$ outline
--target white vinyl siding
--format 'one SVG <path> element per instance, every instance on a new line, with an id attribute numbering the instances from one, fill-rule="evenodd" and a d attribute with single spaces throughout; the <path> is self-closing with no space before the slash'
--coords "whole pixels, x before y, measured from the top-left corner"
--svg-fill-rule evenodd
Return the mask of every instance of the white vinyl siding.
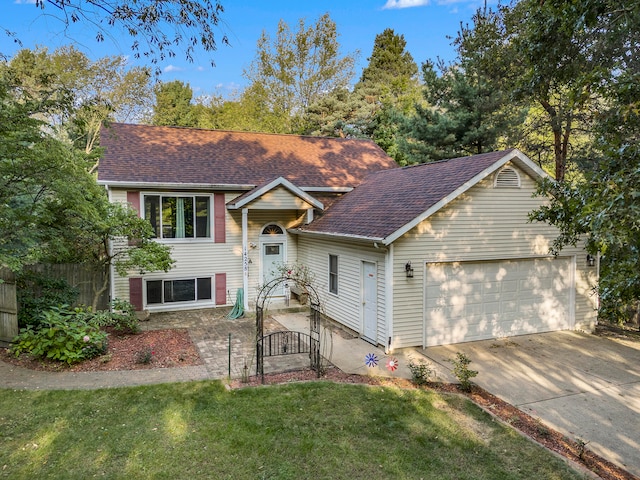
<path id="1" fill-rule="evenodd" d="M 286 233 L 286 229 L 298 224 L 304 216 L 303 212 L 292 210 L 284 210 L 275 212 L 264 210 L 248 210 L 248 243 L 256 246 L 248 249 L 249 265 L 249 291 L 245 293 L 249 301 L 250 306 L 254 307 L 257 294 L 264 282 L 260 275 L 261 269 L 261 259 L 260 242 L 262 229 L 269 224 L 277 224 L 285 230 L 286 240 L 286 263 L 292 263 L 296 261 L 297 255 L 297 236 Z M 241 229 L 242 215 L 240 210 L 234 210 L 232 214 L 233 221 L 237 224 L 239 236 L 234 248 L 241 259 L 242 248 Z M 238 267 L 242 276 L 241 262 Z M 240 277 L 240 286 L 242 286 L 242 277 Z"/>
<path id="2" fill-rule="evenodd" d="M 293 194 L 287 189 L 283 187 L 278 187 L 266 193 L 254 201 L 248 204 L 247 207 L 251 209 L 282 210 L 305 210 L 312 207 L 308 203 L 299 197 Z"/>
<path id="3" fill-rule="evenodd" d="M 557 233 L 554 227 L 541 223 L 529 223 L 527 214 L 540 205 L 541 199 L 533 196 L 536 186 L 534 180 L 519 169 L 521 188 L 494 188 L 493 177 L 489 177 L 472 188 L 434 215 L 421 223 L 394 242 L 393 348 L 423 345 L 423 331 L 426 263 L 512 259 L 541 258 L 549 256 L 549 249 Z M 562 251 L 563 256 L 576 256 L 577 267 L 575 297 L 576 327 L 583 325 L 588 328 L 595 320 L 595 299 L 589 292 L 596 269 L 585 270 L 583 256 L 587 255 L 581 248 L 568 248 Z M 404 266 L 410 260 L 414 268 L 414 278 L 406 278 Z"/>
<path id="4" fill-rule="evenodd" d="M 319 294 L 324 314 L 358 333 L 363 334 L 362 311 L 362 274 L 362 261 L 375 263 L 377 267 L 377 339 L 373 339 L 386 346 L 385 298 L 385 257 L 382 250 L 371 247 L 332 240 L 328 241 L 300 235 L 298 241 L 298 261 L 308 266 L 313 272 L 315 276 L 314 286 Z M 329 254 L 339 256 L 339 287 L 337 295 L 329 294 L 328 259 Z"/>
<path id="5" fill-rule="evenodd" d="M 225 243 L 215 243 L 213 238 L 201 239 L 186 239 L 182 241 L 173 238 L 171 242 L 171 255 L 175 262 L 174 267 L 168 272 L 150 272 L 145 275 L 144 279 L 175 279 L 205 277 L 212 277 L 217 273 L 226 273 L 227 299 L 234 303 L 237 289 L 242 287 L 241 225 L 232 218 L 227 210 L 225 219 L 226 233 Z M 114 281 L 115 294 L 117 298 L 129 299 L 129 284 L 128 277 L 119 277 L 116 273 Z M 111 194 L 112 202 L 126 202 L 126 191 L 120 190 L 113 190 Z M 225 194 L 225 202 L 239 196 L 235 193 Z M 138 276 L 138 272 L 130 272 L 131 276 Z"/>

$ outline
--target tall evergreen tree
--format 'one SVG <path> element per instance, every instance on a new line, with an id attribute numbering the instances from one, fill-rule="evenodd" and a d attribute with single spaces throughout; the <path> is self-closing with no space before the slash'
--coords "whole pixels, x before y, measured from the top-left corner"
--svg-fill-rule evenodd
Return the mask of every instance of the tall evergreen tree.
<path id="1" fill-rule="evenodd" d="M 401 95 L 405 93 L 408 81 L 416 77 L 418 68 L 412 56 L 406 49 L 406 42 L 403 35 L 397 35 L 393 29 L 387 28 L 375 38 L 372 54 L 368 59 L 369 63 L 363 70 L 360 80 L 361 84 L 369 83 L 379 85 L 388 85 L 392 94 Z"/>
<path id="2" fill-rule="evenodd" d="M 427 61 L 422 66 L 424 86 L 423 92 L 427 105 L 416 107 L 416 114 L 406 119 L 404 125 L 404 135 L 400 146 L 412 162 L 424 162 L 467 155 L 483 153 L 498 148 L 500 139 L 514 122 L 518 124 L 521 120 L 514 108 L 510 108 L 505 94 L 494 87 L 489 78 L 474 69 L 471 65 L 457 64 L 446 66 L 440 63 L 440 75 L 431 61 Z"/>
<path id="3" fill-rule="evenodd" d="M 474 16 L 473 27 L 463 27 L 455 41 L 460 59 L 491 79 L 492 88 L 506 93 L 511 103 L 526 106 L 537 105 L 543 113 L 534 130 L 538 133 L 542 130 L 549 139 L 547 148 L 553 161 L 553 168 L 556 180 L 563 181 L 571 163 L 571 151 L 576 129 L 589 128 L 589 117 L 585 114 L 598 108 L 598 101 L 594 88 L 593 77 L 583 72 L 595 73 L 599 68 L 598 60 L 589 54 L 588 46 L 599 33 L 584 22 L 575 28 L 567 27 L 574 15 L 566 12 L 569 16 L 557 15 L 551 4 L 534 0 L 522 0 L 512 6 L 502 5 L 495 10 L 479 9 Z"/>
<path id="4" fill-rule="evenodd" d="M 418 81 L 416 76 L 418 69 L 411 55 L 406 49 L 406 42 L 403 35 L 398 35 L 391 29 L 386 29 L 376 37 L 369 61 L 353 91 L 337 89 L 307 110 L 308 131 L 318 134 L 371 138 L 396 160 L 402 162 L 402 157 L 397 148 L 397 114 L 412 112 L 414 105 L 419 98 Z"/>
<path id="5" fill-rule="evenodd" d="M 151 121 L 153 125 L 164 126 L 173 126 L 192 127 L 196 126 L 196 120 L 194 113 L 192 102 L 193 94 L 191 87 L 187 84 L 177 80 L 175 81 L 158 84 L 155 91 L 156 100 Z"/>

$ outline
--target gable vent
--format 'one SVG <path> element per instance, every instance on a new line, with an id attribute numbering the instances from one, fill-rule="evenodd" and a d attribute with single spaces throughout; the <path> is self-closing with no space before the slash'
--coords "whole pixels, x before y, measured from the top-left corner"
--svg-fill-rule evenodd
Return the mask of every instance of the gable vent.
<path id="1" fill-rule="evenodd" d="M 518 188 L 521 186 L 520 177 L 517 171 L 513 168 L 509 167 L 505 167 L 498 172 L 495 178 L 494 187 L 497 188 Z"/>

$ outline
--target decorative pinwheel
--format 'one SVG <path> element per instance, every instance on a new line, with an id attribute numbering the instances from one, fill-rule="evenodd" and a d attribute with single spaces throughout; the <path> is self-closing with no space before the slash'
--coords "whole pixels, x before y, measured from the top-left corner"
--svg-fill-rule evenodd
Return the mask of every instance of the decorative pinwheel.
<path id="1" fill-rule="evenodd" d="M 365 363 L 367 367 L 376 367 L 378 363 L 378 358 L 374 353 L 370 353 L 365 356 Z"/>
<path id="2" fill-rule="evenodd" d="M 398 367 L 399 362 L 398 361 L 396 358 L 391 357 L 390 359 L 386 361 L 386 368 L 390 371 L 395 371 Z"/>

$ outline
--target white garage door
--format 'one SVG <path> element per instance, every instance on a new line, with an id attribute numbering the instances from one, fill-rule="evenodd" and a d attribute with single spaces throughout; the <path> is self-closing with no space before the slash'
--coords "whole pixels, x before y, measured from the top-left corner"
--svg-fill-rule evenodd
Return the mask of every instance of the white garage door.
<path id="1" fill-rule="evenodd" d="M 562 258 L 476 262 L 442 263 L 427 263 L 425 337 L 427 346 L 449 344 L 573 328 L 572 296 L 574 281 L 574 262 L 569 258 Z"/>

